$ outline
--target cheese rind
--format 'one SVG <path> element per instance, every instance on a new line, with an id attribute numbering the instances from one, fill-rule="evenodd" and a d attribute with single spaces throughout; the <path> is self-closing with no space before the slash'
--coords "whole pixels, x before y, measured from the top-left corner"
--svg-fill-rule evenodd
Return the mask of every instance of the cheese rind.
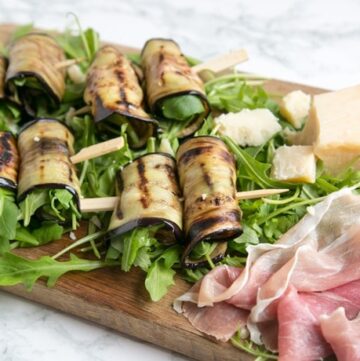
<path id="1" fill-rule="evenodd" d="M 282 146 L 277 149 L 274 154 L 272 170 L 272 177 L 276 180 L 293 183 L 314 183 L 316 180 L 316 160 L 312 146 Z"/>
<path id="2" fill-rule="evenodd" d="M 281 127 L 277 119 L 269 109 L 256 109 L 252 110 L 248 109 L 244 109 L 237 113 L 231 113 L 223 114 L 214 119 L 218 127 L 219 134 L 228 136 L 234 140 L 238 144 L 242 146 L 258 146 L 263 144 L 281 130 Z"/>
<path id="3" fill-rule="evenodd" d="M 296 90 L 289 93 L 283 97 L 280 103 L 280 112 L 283 117 L 291 124 L 297 129 L 301 128 L 303 124 L 305 119 L 309 114 L 311 102 L 311 96 L 307 94 L 300 90 Z"/>

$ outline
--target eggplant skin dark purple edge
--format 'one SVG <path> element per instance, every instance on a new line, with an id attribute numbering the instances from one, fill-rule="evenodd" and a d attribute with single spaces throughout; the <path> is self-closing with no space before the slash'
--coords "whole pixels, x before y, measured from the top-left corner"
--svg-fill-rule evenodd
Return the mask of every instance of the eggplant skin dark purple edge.
<path id="1" fill-rule="evenodd" d="M 169 41 L 175 44 L 180 50 L 180 47 L 178 43 L 174 40 L 169 38 L 165 38 L 157 37 L 156 38 L 152 38 L 147 40 L 144 45 L 140 53 L 141 57 L 143 54 L 144 50 L 151 41 Z"/>
<path id="2" fill-rule="evenodd" d="M 156 217 L 144 217 L 142 218 L 134 219 L 117 228 L 113 230 L 109 231 L 105 237 L 107 241 L 109 241 L 114 238 L 133 230 L 138 227 L 144 227 L 151 226 L 159 224 L 164 224 L 165 227 L 174 234 L 175 240 L 176 242 L 181 243 L 183 239 L 183 233 L 179 226 L 173 222 L 164 218 Z"/>
<path id="3" fill-rule="evenodd" d="M 9 90 L 9 84 L 10 82 L 18 79 L 22 79 L 28 77 L 33 77 L 38 80 L 41 85 L 42 86 L 44 91 L 54 102 L 57 108 L 60 104 L 61 100 L 55 93 L 43 78 L 42 76 L 35 72 L 29 71 L 19 71 L 9 78 L 6 79 L 7 90 L 8 88 Z M 33 114 L 28 114 L 31 115 Z"/>
<path id="4" fill-rule="evenodd" d="M 17 187 L 17 184 L 11 180 L 4 177 L 0 177 L 0 188 L 12 190 L 16 191 Z"/>
<path id="5" fill-rule="evenodd" d="M 182 266 L 185 268 L 189 268 L 194 269 L 200 266 L 209 264 L 207 262 L 199 263 L 195 263 L 187 262 L 186 260 L 196 245 L 203 241 L 208 242 L 227 242 L 233 239 L 239 237 L 243 231 L 240 225 L 240 227 L 229 229 L 222 229 L 218 231 L 214 232 L 210 235 L 206 237 L 196 240 L 196 242 L 189 242 L 186 247 L 183 253 L 182 258 Z M 214 263 L 218 262 L 225 256 L 225 253 L 223 254 L 211 259 Z M 231 234 L 227 236 L 224 236 L 224 232 L 228 232 L 231 231 Z"/>
<path id="6" fill-rule="evenodd" d="M 106 123 L 107 119 L 113 115 L 117 114 L 126 118 L 129 122 L 132 121 L 140 123 L 145 126 L 153 128 L 151 130 L 151 136 L 154 136 L 157 132 L 158 126 L 158 122 L 154 119 L 150 119 L 138 117 L 136 117 L 130 114 L 114 110 L 115 111 L 110 111 L 103 107 L 102 106 L 103 111 L 97 111 L 96 117 L 95 115 L 94 117 L 94 121 L 97 126 L 97 127 L 101 127 L 101 123 Z M 134 149 L 140 149 L 145 147 L 148 138 L 147 138 L 139 145 L 132 145 L 131 147 Z M 101 115 L 97 114 L 100 113 Z"/>

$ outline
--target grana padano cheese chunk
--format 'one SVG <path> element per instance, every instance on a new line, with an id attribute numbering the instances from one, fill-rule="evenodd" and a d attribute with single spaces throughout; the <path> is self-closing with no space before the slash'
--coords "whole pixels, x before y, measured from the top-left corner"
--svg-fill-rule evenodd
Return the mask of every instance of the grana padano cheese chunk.
<path id="1" fill-rule="evenodd" d="M 217 125 L 219 134 L 228 136 L 234 140 L 238 144 L 242 146 L 258 146 L 263 144 L 281 130 L 281 127 L 277 119 L 269 109 L 256 109 L 252 110 L 248 109 L 244 109 L 237 113 L 229 113 L 220 115 L 219 117 L 215 118 L 215 122 Z"/>
<path id="2" fill-rule="evenodd" d="M 309 113 L 311 102 L 311 96 L 307 94 L 300 90 L 296 90 L 289 93 L 283 97 L 280 103 L 280 112 L 283 117 L 291 124 L 297 129 L 300 129 Z"/>
<path id="3" fill-rule="evenodd" d="M 293 183 L 314 183 L 316 180 L 316 160 L 312 146 L 283 146 L 276 149 L 273 160 L 272 171 L 272 177 L 276 180 Z"/>

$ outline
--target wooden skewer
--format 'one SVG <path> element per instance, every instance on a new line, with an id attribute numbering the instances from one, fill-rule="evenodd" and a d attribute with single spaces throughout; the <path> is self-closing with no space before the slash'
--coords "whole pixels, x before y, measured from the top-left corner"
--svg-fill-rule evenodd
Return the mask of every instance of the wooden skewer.
<path id="1" fill-rule="evenodd" d="M 86 59 L 83 57 L 75 59 L 67 59 L 56 64 L 55 67 L 58 69 L 66 68 L 71 66 L 72 65 L 77 64 L 81 62 Z"/>
<path id="2" fill-rule="evenodd" d="M 102 198 L 85 198 L 80 200 L 80 208 L 82 212 L 94 212 L 111 211 L 114 209 L 117 203 L 118 199 L 118 197 L 104 197 Z"/>
<path id="3" fill-rule="evenodd" d="M 219 56 L 209 60 L 203 63 L 196 65 L 191 68 L 198 73 L 204 70 L 210 70 L 216 73 L 218 73 L 227 69 L 233 67 L 238 64 L 244 62 L 248 60 L 248 55 L 245 49 L 239 49 Z"/>
<path id="4" fill-rule="evenodd" d="M 260 189 L 262 190 L 247 191 L 241 192 L 237 192 L 236 196 L 238 200 L 242 200 L 251 199 L 261 198 L 273 195 L 284 193 L 289 191 L 289 189 Z"/>
<path id="5" fill-rule="evenodd" d="M 109 153 L 114 152 L 120 149 L 124 146 L 124 141 L 123 137 L 119 137 L 110 140 L 87 147 L 82 149 L 76 154 L 70 158 L 71 162 L 75 164 L 82 162 L 86 160 L 91 159 L 102 156 Z"/>
<path id="6" fill-rule="evenodd" d="M 85 198 L 80 200 L 80 207 L 81 211 L 85 213 L 90 212 L 95 212 L 112 211 L 115 207 L 118 201 L 118 197 L 105 197 L 101 198 Z M 241 192 L 237 192 L 237 200 L 253 199 L 260 198 L 272 195 L 283 193 L 288 191 L 288 189 L 264 189 L 260 190 Z"/>

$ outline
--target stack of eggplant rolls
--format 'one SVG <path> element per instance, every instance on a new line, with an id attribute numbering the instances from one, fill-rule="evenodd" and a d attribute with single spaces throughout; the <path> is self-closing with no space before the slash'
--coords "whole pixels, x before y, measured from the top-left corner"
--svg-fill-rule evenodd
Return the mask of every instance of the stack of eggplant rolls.
<path id="1" fill-rule="evenodd" d="M 236 172 L 234 158 L 220 138 L 195 135 L 210 112 L 202 80 L 192 69 L 177 43 L 168 39 L 150 39 L 145 44 L 136 65 L 115 46 L 105 45 L 95 53 L 86 75 L 82 98 L 85 110 L 91 118 L 100 139 L 110 139 L 122 134 L 126 136 L 129 146 L 140 155 L 118 170 L 116 177 L 116 188 L 118 203 L 108 223 L 107 239 L 113 240 L 137 228 L 158 225 L 156 237 L 163 245 L 181 244 L 184 248 L 182 266 L 193 268 L 203 265 L 208 260 L 197 256 L 197 248 L 205 243 L 210 244 L 212 262 L 218 262 L 225 254 L 227 241 L 241 235 L 241 214 L 236 197 Z M 40 222 L 55 222 L 74 230 L 78 227 L 80 218 L 81 183 L 78 178 L 77 171 L 70 158 L 74 153 L 74 136 L 63 120 L 52 116 L 61 108 L 67 81 L 67 69 L 61 65 L 68 59 L 63 49 L 52 36 L 42 33 L 30 33 L 20 37 L 9 46 L 8 59 L 0 58 L 0 101 L 7 101 L 21 110 L 21 125 L 20 131 L 0 132 L 0 186 L 16 193 L 21 215 L 19 219 L 24 227 Z M 161 135 L 161 127 L 170 128 L 180 144 L 176 154 L 155 148 L 148 150 L 149 141 Z"/>

